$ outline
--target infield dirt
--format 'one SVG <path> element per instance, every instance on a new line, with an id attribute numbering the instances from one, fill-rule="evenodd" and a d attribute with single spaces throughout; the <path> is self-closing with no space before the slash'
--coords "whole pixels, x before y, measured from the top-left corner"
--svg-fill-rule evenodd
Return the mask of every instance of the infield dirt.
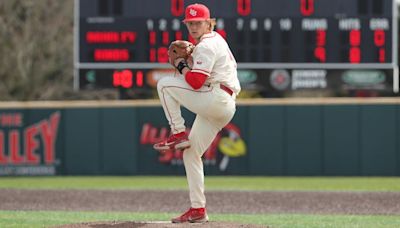
<path id="1" fill-rule="evenodd" d="M 396 192 L 305 192 L 231 191 L 206 191 L 208 212 L 211 222 L 204 224 L 190 224 L 190 226 L 199 227 L 246 227 L 250 228 L 263 226 L 212 221 L 212 213 L 255 214 L 274 214 L 285 213 L 308 214 L 344 214 L 365 215 L 369 214 L 378 215 L 400 215 L 400 193 Z M 190 206 L 187 191 L 108 190 L 36 190 L 0 189 L 0 210 L 46 210 L 69 211 L 145 212 L 179 213 L 187 210 Z M 64 228 L 75 228 L 92 227 L 101 228 L 116 227 L 120 228 L 131 227 L 187 227 L 189 224 L 177 225 L 164 222 L 149 223 L 136 221 L 115 221 L 113 222 L 98 222 L 74 224 L 58 226 Z"/>

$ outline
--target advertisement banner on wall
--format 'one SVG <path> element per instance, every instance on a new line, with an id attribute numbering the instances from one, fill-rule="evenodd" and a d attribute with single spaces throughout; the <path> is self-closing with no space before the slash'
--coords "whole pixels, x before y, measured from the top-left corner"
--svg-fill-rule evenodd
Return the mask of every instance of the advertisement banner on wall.
<path id="1" fill-rule="evenodd" d="M 58 145 L 59 131 L 61 120 L 61 111 L 40 110 L 36 111 L 16 110 L 0 110 L 0 176 L 11 175 L 55 175 L 60 162 L 57 151 Z"/>
<path id="2" fill-rule="evenodd" d="M 170 130 L 168 124 L 163 118 L 163 114 L 162 110 L 154 111 L 147 111 L 143 110 L 143 113 L 140 117 L 139 126 L 141 126 L 139 152 L 139 170 L 145 174 L 184 174 L 183 151 L 177 150 L 157 151 L 153 149 L 153 145 L 158 142 L 167 138 L 170 134 Z M 233 121 L 226 126 L 219 132 L 210 146 L 205 152 L 202 157 L 205 171 L 208 174 L 220 174 L 224 173 L 231 174 L 237 174 L 244 173 L 247 168 L 247 160 L 248 152 L 246 142 L 243 135 L 241 126 L 237 124 Z M 186 126 L 191 126 L 194 118 L 193 114 L 184 111 L 184 115 L 186 122 Z M 186 129 L 190 133 L 190 127 Z"/>
<path id="3" fill-rule="evenodd" d="M 254 69 L 252 70 L 238 70 L 238 74 L 241 84 L 243 93 L 249 93 L 253 96 L 266 97 L 383 97 L 400 96 L 394 88 L 398 87 L 394 78 L 392 69 Z"/>

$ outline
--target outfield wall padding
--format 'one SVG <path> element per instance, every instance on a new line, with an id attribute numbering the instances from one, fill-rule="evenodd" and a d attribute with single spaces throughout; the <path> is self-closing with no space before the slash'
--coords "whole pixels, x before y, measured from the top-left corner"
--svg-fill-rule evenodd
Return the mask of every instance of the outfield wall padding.
<path id="1" fill-rule="evenodd" d="M 221 131 L 217 139 L 206 153 L 204 160 L 206 175 L 258 175 L 301 176 L 400 176 L 400 103 L 398 99 L 392 99 L 327 99 L 305 100 L 292 99 L 258 100 L 251 102 L 240 101 L 237 108 L 237 113 L 229 126 Z M 158 101 L 146 102 L 81 102 L 0 102 L 0 175 L 185 175 L 181 151 L 156 152 L 151 145 L 168 133 L 168 124 Z M 195 116 L 183 108 L 183 112 L 188 128 L 193 123 Z M 54 160 L 45 160 L 50 157 L 48 148 L 51 137 L 54 137 Z M 58 125 L 54 118 L 57 113 L 60 117 Z"/>

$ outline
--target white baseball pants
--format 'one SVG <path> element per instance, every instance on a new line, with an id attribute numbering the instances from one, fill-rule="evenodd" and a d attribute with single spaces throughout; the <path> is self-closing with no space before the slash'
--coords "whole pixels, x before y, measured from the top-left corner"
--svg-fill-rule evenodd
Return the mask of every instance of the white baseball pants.
<path id="1" fill-rule="evenodd" d="M 197 115 L 190 132 L 189 137 L 191 147 L 184 151 L 183 158 L 190 194 L 191 207 L 196 208 L 205 207 L 206 203 L 206 199 L 204 193 L 204 175 L 202 157 L 203 154 L 208 148 L 220 130 L 230 122 L 236 110 L 235 103 L 235 99 L 225 91 L 221 89 L 219 84 L 213 84 L 209 86 L 204 86 L 195 91 L 185 80 L 182 75 L 177 77 L 167 77 L 163 78 L 158 82 L 157 89 L 160 100 L 173 134 L 185 131 L 184 119 L 181 114 L 181 105 Z"/>

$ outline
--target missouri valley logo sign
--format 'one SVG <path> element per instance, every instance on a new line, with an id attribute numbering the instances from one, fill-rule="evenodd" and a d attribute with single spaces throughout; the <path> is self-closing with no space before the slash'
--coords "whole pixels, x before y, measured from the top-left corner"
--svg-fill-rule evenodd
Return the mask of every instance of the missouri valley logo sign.
<path id="1" fill-rule="evenodd" d="M 230 123 L 221 130 L 217 135 L 209 147 L 203 155 L 203 161 L 204 165 L 214 166 L 218 166 L 220 171 L 225 171 L 228 167 L 230 158 L 245 156 L 247 152 L 246 144 L 245 143 L 241 136 L 240 129 L 232 123 Z M 165 127 L 158 128 L 153 126 L 149 123 L 143 124 L 140 140 L 141 145 L 152 145 L 167 138 L 170 134 L 169 128 Z M 165 151 L 157 151 L 159 154 L 158 160 L 160 163 L 174 165 L 183 165 L 183 150 L 167 150 Z M 190 128 L 186 130 L 190 133 Z"/>
<path id="2" fill-rule="evenodd" d="M 55 175 L 55 167 L 58 162 L 55 157 L 56 153 L 55 148 L 60 119 L 61 115 L 60 112 L 55 112 L 50 115 L 48 119 L 43 119 L 31 124 L 26 124 L 23 112 L 16 112 L 12 113 L 6 112 L 0 112 L 0 175 Z"/>

